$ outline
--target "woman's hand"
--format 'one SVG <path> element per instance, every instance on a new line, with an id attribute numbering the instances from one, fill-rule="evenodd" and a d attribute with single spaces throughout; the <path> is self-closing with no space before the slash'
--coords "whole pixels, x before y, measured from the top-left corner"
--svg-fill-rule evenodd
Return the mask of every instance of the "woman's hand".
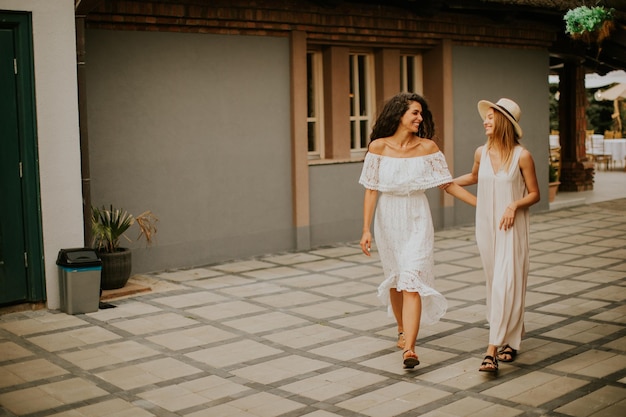
<path id="1" fill-rule="evenodd" d="M 370 252 L 371 248 L 372 237 L 370 232 L 363 232 L 362 239 L 361 237 L 360 244 L 361 248 L 364 254 L 368 256 L 371 256 Z"/>
<path id="2" fill-rule="evenodd" d="M 499 227 L 500 230 L 505 230 L 505 231 L 513 227 L 515 216 L 516 209 L 512 207 L 509 204 L 505 210 L 500 222 Z"/>

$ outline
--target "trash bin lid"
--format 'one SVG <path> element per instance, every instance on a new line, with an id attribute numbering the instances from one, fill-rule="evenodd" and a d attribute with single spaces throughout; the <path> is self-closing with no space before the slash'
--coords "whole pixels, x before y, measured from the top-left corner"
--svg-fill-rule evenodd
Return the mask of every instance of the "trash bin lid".
<path id="1" fill-rule="evenodd" d="M 60 249 L 57 260 L 57 265 L 61 266 L 76 267 L 80 267 L 101 266 L 102 262 L 94 249 L 88 248 L 73 248 L 69 249 Z"/>

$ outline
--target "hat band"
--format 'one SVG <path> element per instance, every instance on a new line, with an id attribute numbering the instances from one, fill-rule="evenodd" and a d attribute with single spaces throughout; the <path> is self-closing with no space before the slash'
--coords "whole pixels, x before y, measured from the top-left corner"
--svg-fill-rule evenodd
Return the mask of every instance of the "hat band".
<path id="1" fill-rule="evenodd" d="M 507 109 L 500 105 L 496 104 L 496 105 L 499 109 L 503 111 L 507 114 L 514 120 L 517 122 L 517 118 L 512 115 Z"/>

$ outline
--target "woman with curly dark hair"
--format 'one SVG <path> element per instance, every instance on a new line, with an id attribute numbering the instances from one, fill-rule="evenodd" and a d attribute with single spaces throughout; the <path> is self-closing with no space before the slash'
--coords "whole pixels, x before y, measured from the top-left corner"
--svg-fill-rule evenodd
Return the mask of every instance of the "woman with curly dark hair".
<path id="1" fill-rule="evenodd" d="M 432 139 L 435 130 L 432 115 L 424 98 L 415 93 L 399 93 L 386 103 L 374 126 L 359 182 L 365 187 L 363 232 L 360 244 L 363 252 L 369 257 L 373 239 L 370 227 L 375 214 L 375 237 L 384 273 L 384 280 L 378 289 L 378 297 L 388 308 L 388 313 L 395 318 L 398 328 L 398 345 L 403 351 L 403 363 L 405 368 L 413 368 L 420 363 L 415 351 L 415 346 L 420 324 L 434 324 L 441 318 L 447 309 L 447 301 L 434 287 L 434 230 L 428 202 L 425 193 L 427 189 L 449 184 L 445 189 L 449 193 L 472 205 L 476 204 L 475 196 L 453 183 L 444 156 Z"/>

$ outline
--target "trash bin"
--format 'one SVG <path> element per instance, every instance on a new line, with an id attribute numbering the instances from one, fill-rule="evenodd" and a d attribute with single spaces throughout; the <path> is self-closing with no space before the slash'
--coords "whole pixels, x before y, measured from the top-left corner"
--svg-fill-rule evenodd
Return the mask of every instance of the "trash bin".
<path id="1" fill-rule="evenodd" d="M 59 282 L 61 311 L 71 314 L 78 314 L 98 311 L 99 307 L 100 290 L 102 263 L 95 250 L 88 248 L 74 248 L 70 249 L 60 249 L 57 260 L 59 276 Z"/>

